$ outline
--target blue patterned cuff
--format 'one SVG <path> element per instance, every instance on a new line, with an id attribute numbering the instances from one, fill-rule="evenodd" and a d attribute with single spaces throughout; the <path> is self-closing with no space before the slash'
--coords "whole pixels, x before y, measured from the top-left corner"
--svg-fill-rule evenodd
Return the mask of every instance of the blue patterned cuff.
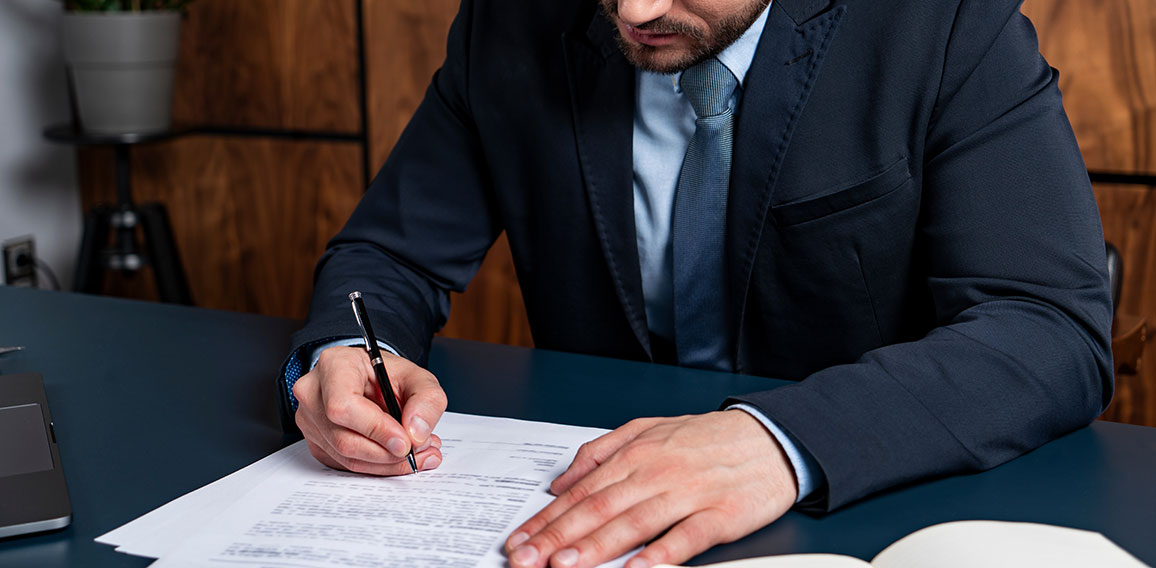
<path id="1" fill-rule="evenodd" d="M 298 403 L 293 393 L 293 386 L 303 373 L 300 355 L 304 348 L 302 348 L 290 354 L 284 370 L 283 378 L 290 406 L 291 411 L 295 412 L 297 408 Z"/>

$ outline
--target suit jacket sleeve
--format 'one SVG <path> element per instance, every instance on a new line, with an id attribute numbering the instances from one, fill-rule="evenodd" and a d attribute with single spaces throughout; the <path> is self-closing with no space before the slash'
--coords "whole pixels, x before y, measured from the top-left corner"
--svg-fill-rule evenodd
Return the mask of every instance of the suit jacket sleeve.
<path id="1" fill-rule="evenodd" d="M 337 337 L 360 335 L 349 308 L 348 292 L 361 290 L 378 339 L 394 347 L 400 355 L 424 366 L 433 334 L 445 323 L 449 309 L 449 291 L 463 291 L 501 229 L 494 218 L 491 191 L 469 107 L 467 80 L 470 68 L 467 53 L 470 2 L 466 1 L 451 27 L 445 63 L 436 73 L 419 108 L 344 228 L 329 243 L 315 270 L 313 295 L 306 326 L 293 337 L 293 351 Z"/>
<path id="2" fill-rule="evenodd" d="M 819 463 L 829 485 L 804 504 L 814 510 L 829 510 L 880 490 L 919 479 L 991 468 L 1094 420 L 1110 400 L 1113 387 L 1109 332 L 1111 317 L 1103 239 L 1095 204 L 1084 166 L 1062 106 L 1056 73 L 1039 55 L 1033 27 L 1018 11 L 1018 2 L 962 1 L 946 49 L 943 75 L 926 137 L 917 261 L 927 262 L 936 326 L 922 339 L 871 350 L 853 363 L 824 369 L 789 387 L 734 398 L 758 406 L 800 441 Z"/>

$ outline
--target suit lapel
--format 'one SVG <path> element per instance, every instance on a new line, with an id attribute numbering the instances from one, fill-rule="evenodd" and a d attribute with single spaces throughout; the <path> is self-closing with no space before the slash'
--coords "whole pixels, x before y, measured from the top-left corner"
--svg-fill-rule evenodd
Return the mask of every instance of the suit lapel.
<path id="1" fill-rule="evenodd" d="M 727 269 L 731 292 L 732 314 L 739 314 L 736 323 L 740 331 L 756 252 L 777 178 L 797 120 L 802 111 L 845 8 L 841 6 L 820 14 L 832 0 L 774 0 L 752 64 L 747 74 L 736 126 L 727 216 L 726 249 L 729 253 Z"/>
<path id="2" fill-rule="evenodd" d="M 578 153 L 596 230 L 618 296 L 633 331 L 646 352 L 650 354 L 649 335 L 645 313 L 633 210 L 632 148 L 635 80 L 635 70 L 621 54 L 615 42 L 616 30 L 600 13 L 595 13 L 585 33 L 568 33 L 563 38 L 563 48 L 567 69 Z"/>
<path id="3" fill-rule="evenodd" d="M 728 270 L 734 314 L 742 314 L 756 250 L 780 167 L 797 119 L 801 113 L 845 8 L 841 6 L 823 13 L 832 0 L 774 0 L 746 81 L 736 127 L 726 241 L 729 254 Z M 579 158 L 598 236 L 616 291 L 632 329 L 643 348 L 650 353 L 633 214 L 632 147 L 635 81 L 635 70 L 621 54 L 615 42 L 617 31 L 599 12 L 594 14 L 587 30 L 562 36 Z"/>

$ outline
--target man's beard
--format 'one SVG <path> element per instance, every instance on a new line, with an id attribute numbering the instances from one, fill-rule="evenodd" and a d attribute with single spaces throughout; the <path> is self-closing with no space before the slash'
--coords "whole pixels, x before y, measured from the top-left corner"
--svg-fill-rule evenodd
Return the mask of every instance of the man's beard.
<path id="1" fill-rule="evenodd" d="M 771 0 L 752 0 L 751 4 L 742 12 L 722 19 L 708 30 L 680 21 L 663 17 L 634 27 L 639 30 L 657 33 L 673 33 L 682 35 L 692 40 L 689 49 L 676 55 L 664 57 L 666 48 L 650 46 L 632 42 L 623 37 L 620 29 L 616 39 L 621 51 L 631 64 L 643 70 L 657 73 L 670 74 L 681 72 L 707 59 L 716 56 L 740 38 L 758 18 Z M 618 0 L 599 0 L 604 14 L 617 27 L 617 14 Z"/>

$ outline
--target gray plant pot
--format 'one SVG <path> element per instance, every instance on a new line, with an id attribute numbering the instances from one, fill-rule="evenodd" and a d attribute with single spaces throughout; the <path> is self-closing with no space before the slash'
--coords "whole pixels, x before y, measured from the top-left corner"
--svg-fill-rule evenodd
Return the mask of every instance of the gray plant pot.
<path id="1" fill-rule="evenodd" d="M 136 133 L 162 131 L 170 128 L 174 71 L 178 52 L 181 14 L 174 11 L 149 12 L 66 12 L 62 19 L 62 36 L 63 50 L 73 87 L 82 128 L 88 132 L 107 134 Z"/>

